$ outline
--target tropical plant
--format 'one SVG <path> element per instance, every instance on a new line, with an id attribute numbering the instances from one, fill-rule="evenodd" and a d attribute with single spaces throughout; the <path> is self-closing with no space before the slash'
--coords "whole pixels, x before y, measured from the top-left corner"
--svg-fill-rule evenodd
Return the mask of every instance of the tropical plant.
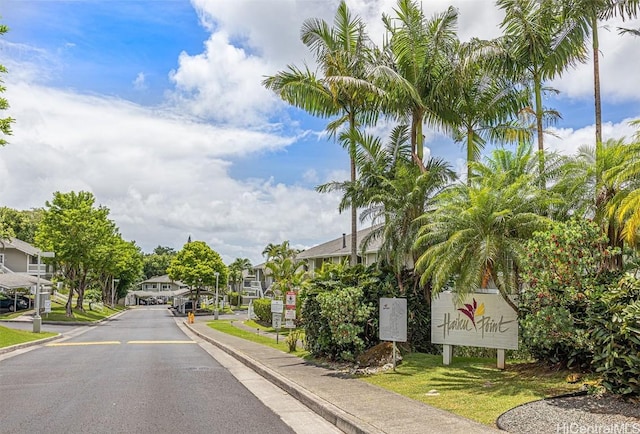
<path id="1" fill-rule="evenodd" d="M 433 290 L 437 292 L 449 286 L 460 298 L 479 289 L 488 288 L 491 281 L 509 305 L 517 312 L 517 307 L 509 297 L 518 291 L 520 263 L 525 252 L 524 243 L 535 230 L 545 227 L 549 220 L 534 212 L 540 207 L 539 191 L 531 182 L 531 176 L 522 175 L 508 183 L 504 183 L 505 174 L 497 173 L 495 179 L 488 178 L 474 179 L 471 185 L 454 185 L 439 195 L 435 212 L 424 214 L 420 219 L 422 225 L 414 246 L 425 249 L 416 262 L 416 268 L 421 274 L 422 283 L 432 282 Z"/>
<path id="2" fill-rule="evenodd" d="M 458 15 L 456 9 L 451 7 L 429 19 L 426 18 L 420 5 L 415 0 L 399 0 L 393 17 L 383 15 L 383 19 L 388 35 L 388 46 L 381 52 L 387 56 L 378 59 L 378 64 L 375 69 L 375 75 L 380 86 L 386 90 L 386 111 L 410 125 L 411 152 L 414 162 L 424 171 L 424 144 L 423 123 L 446 130 L 450 122 L 445 113 L 451 113 L 448 107 L 443 107 L 441 101 L 446 101 L 440 83 L 446 78 L 448 61 L 454 50 L 454 46 L 457 41 L 456 28 Z"/>
<path id="3" fill-rule="evenodd" d="M 594 354 L 592 364 L 596 371 L 602 375 L 602 383 L 605 388 L 613 393 L 630 396 L 640 396 L 640 282 L 631 276 L 624 276 L 617 286 L 610 288 L 594 303 L 587 320 L 590 329 Z"/>
<path id="4" fill-rule="evenodd" d="M 253 266 L 248 258 L 237 258 L 228 266 L 229 278 L 229 282 L 234 285 L 237 292 L 241 292 L 242 288 L 242 284 L 245 270 L 246 271 L 252 270 Z"/>
<path id="5" fill-rule="evenodd" d="M 306 20 L 303 24 L 301 32 L 301 40 L 312 52 L 321 71 L 320 76 L 306 68 L 304 70 L 290 64 L 286 70 L 266 78 L 262 83 L 265 87 L 274 91 L 285 101 L 315 116 L 326 118 L 338 116 L 327 125 L 327 129 L 333 137 L 337 135 L 342 144 L 348 151 L 350 159 L 350 182 L 355 183 L 357 177 L 355 162 L 357 146 L 355 133 L 361 126 L 373 123 L 377 116 L 375 95 L 381 95 L 381 91 L 374 86 L 369 79 L 372 45 L 365 31 L 364 22 L 358 17 L 353 17 L 344 1 L 341 1 L 335 16 L 333 28 L 325 20 L 314 18 Z M 357 264 L 357 208 L 351 206 L 351 265 Z"/>
<path id="6" fill-rule="evenodd" d="M 595 125 L 595 143 L 597 152 L 603 142 L 602 135 L 600 71 L 599 21 L 607 20 L 617 15 L 623 18 L 633 18 L 637 16 L 640 1 L 634 0 L 617 1 L 613 0 L 563 0 L 563 14 L 566 21 L 573 22 L 575 27 L 580 27 L 583 31 L 582 36 L 584 46 L 591 39 L 593 65 L 594 87 Z M 622 34 L 626 31 L 635 34 L 633 29 L 622 29 Z"/>
<path id="7" fill-rule="evenodd" d="M 553 222 L 548 230 L 537 232 L 525 243 L 526 254 L 521 262 L 523 286 L 520 296 L 521 332 L 524 345 L 537 360 L 584 368 L 588 366 L 592 356 L 587 327 L 585 320 L 591 301 L 598 299 L 602 291 L 601 287 L 618 277 L 607 272 L 604 263 L 612 253 L 607 247 L 607 237 L 597 223 L 580 218 L 575 218 L 567 222 Z"/>
<path id="8" fill-rule="evenodd" d="M 559 76 L 568 68 L 586 59 L 586 51 L 582 43 L 586 27 L 564 19 L 560 5 L 556 0 L 497 0 L 497 6 L 506 13 L 501 25 L 505 35 L 495 41 L 495 47 L 499 47 L 500 56 L 495 57 L 498 74 L 507 74 L 508 78 L 531 84 L 533 91 L 533 107 L 526 110 L 534 119 L 538 146 L 539 170 L 540 176 L 545 173 L 544 135 L 545 121 L 552 121 L 560 115 L 556 112 L 545 110 L 543 102 L 544 83 Z"/>
<path id="9" fill-rule="evenodd" d="M 528 105 L 529 97 L 527 90 L 505 76 L 496 74 L 485 66 L 485 61 L 473 53 L 481 50 L 482 42 L 473 39 L 470 43 L 462 44 L 458 43 L 454 44 L 455 49 L 449 59 L 450 66 L 443 85 L 446 101 L 447 118 L 455 140 L 464 143 L 467 155 L 467 177 L 469 184 L 472 175 L 470 163 L 478 161 L 486 143 L 501 144 L 512 142 L 528 142 L 531 138 L 530 129 L 518 121 L 518 115 Z"/>
<path id="10" fill-rule="evenodd" d="M 625 230 L 625 216 L 633 215 L 637 209 L 633 206 L 629 207 L 628 204 L 633 202 L 634 191 L 640 187 L 640 143 L 626 144 L 624 139 L 610 139 L 598 147 L 586 146 L 579 148 L 577 155 L 566 163 L 563 168 L 565 175 L 558 188 L 565 191 L 567 203 L 571 203 L 576 214 L 594 219 L 608 236 L 610 246 L 619 248 L 619 253 L 611 258 L 610 268 L 621 270 L 623 266 L 622 252 L 624 235 L 630 235 L 629 240 L 634 241 L 633 219 L 630 219 L 631 229 Z"/>
<path id="11" fill-rule="evenodd" d="M 274 282 L 272 288 L 273 292 L 278 291 L 282 294 L 288 291 L 297 290 L 301 284 L 305 276 L 304 264 L 296 260 L 296 255 L 298 251 L 289 247 L 289 242 L 285 241 L 275 250 L 274 254 L 264 266 L 270 271 Z"/>

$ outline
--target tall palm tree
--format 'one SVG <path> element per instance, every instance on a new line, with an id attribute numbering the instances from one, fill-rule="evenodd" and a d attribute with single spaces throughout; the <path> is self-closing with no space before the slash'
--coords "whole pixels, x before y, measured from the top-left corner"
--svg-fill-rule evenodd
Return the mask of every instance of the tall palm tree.
<path id="1" fill-rule="evenodd" d="M 418 3 L 413 0 L 399 0 L 393 17 L 383 15 L 383 21 L 388 32 L 388 44 L 384 52 L 388 56 L 375 68 L 375 74 L 381 87 L 387 90 L 386 110 L 411 126 L 410 138 L 413 160 L 423 171 L 424 144 L 423 123 L 446 130 L 448 125 L 444 109 L 441 104 L 442 98 L 440 84 L 446 73 L 447 60 L 453 50 L 453 46 L 457 41 L 456 28 L 458 15 L 456 8 L 450 7 L 445 11 L 427 19 Z"/>
<path id="2" fill-rule="evenodd" d="M 632 18 L 637 16 L 638 9 L 640 8 L 640 0 L 626 0 L 622 1 L 614 0 L 563 0 L 564 7 L 564 11 L 563 15 L 568 22 L 573 22 L 575 26 L 586 27 L 587 31 L 583 34 L 585 46 L 590 36 L 591 42 L 593 65 L 594 95 L 595 117 L 595 138 L 596 148 L 600 147 L 602 143 L 602 119 L 601 100 L 600 77 L 600 58 L 599 35 L 598 26 L 600 21 L 609 19 L 617 15 L 626 18 Z M 620 29 L 632 33 L 636 33 L 631 29 Z"/>
<path id="3" fill-rule="evenodd" d="M 502 75 L 497 75 L 483 65 L 484 61 L 473 53 L 483 45 L 481 41 L 473 40 L 468 44 L 454 44 L 455 50 L 450 59 L 450 69 L 444 82 L 447 116 L 455 141 L 464 142 L 467 152 L 467 178 L 470 183 L 471 174 L 471 163 L 478 160 L 487 141 L 500 144 L 518 141 L 528 141 L 531 136 L 529 128 L 518 122 L 518 115 L 526 106 L 529 100 L 528 92 L 513 81 Z"/>
<path id="4" fill-rule="evenodd" d="M 530 111 L 535 121 L 535 129 L 537 137 L 540 175 L 544 173 L 544 131 L 545 117 L 551 121 L 558 113 L 545 114 L 543 99 L 544 83 L 559 76 L 568 68 L 586 59 L 586 51 L 582 43 L 586 29 L 585 25 L 576 25 L 563 19 L 562 11 L 557 0 L 497 0 L 498 7 L 506 13 L 501 25 L 504 35 L 496 41 L 503 55 L 499 59 L 500 69 L 514 79 L 523 79 L 530 83 L 533 89 L 533 107 Z"/>
<path id="5" fill-rule="evenodd" d="M 365 31 L 364 22 L 358 17 L 353 17 L 345 4 L 342 0 L 335 15 L 333 27 L 323 20 L 315 18 L 304 21 L 301 31 L 301 40 L 313 53 L 320 71 L 319 75 L 306 68 L 302 69 L 289 65 L 286 70 L 266 78 L 262 83 L 265 87 L 274 91 L 285 101 L 314 115 L 326 118 L 338 116 L 328 124 L 327 129 L 333 136 L 337 136 L 350 155 L 350 179 L 353 184 L 356 180 L 356 167 L 355 162 L 356 150 L 355 131 L 360 127 L 371 123 L 376 119 L 377 113 L 373 106 L 378 102 L 372 95 L 383 95 L 371 82 L 368 77 L 371 63 L 372 44 Z M 352 205 L 351 212 L 351 265 L 357 264 L 357 209 Z"/>
<path id="6" fill-rule="evenodd" d="M 415 266 L 422 273 L 422 282 L 431 281 L 434 292 L 450 285 L 460 298 L 480 288 L 487 288 L 491 281 L 509 305 L 517 312 L 517 308 L 508 296 L 518 290 L 518 272 L 524 252 L 524 243 L 534 231 L 543 228 L 548 220 L 535 212 L 539 198 L 538 191 L 530 176 L 525 174 L 507 182 L 506 173 L 498 173 L 498 179 L 474 178 L 471 184 L 456 184 L 439 196 L 436 211 L 430 215 L 425 214 L 416 243 L 416 247 L 425 249 Z M 473 162 L 472 166 L 481 165 Z"/>

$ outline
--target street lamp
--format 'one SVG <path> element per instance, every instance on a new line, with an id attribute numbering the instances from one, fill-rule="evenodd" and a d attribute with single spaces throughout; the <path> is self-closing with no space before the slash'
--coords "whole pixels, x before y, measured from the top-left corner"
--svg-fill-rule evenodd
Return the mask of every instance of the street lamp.
<path id="1" fill-rule="evenodd" d="M 215 299 L 214 316 L 214 320 L 217 320 L 218 318 L 218 290 L 219 272 L 214 272 L 214 274 L 216 278 L 216 284 Z"/>
<path id="2" fill-rule="evenodd" d="M 40 284 L 41 264 L 40 257 L 46 257 L 50 258 L 55 257 L 55 252 L 46 252 L 38 251 L 37 256 L 37 272 L 36 274 L 37 280 L 35 292 L 35 314 L 33 318 L 33 333 L 40 333 L 41 329 L 42 320 L 40 314 L 40 289 L 39 291 Z"/>

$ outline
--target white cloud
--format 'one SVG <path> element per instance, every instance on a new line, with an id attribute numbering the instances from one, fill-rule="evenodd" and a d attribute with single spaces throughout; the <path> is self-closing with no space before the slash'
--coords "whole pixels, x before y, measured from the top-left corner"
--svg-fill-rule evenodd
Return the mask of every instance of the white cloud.
<path id="1" fill-rule="evenodd" d="M 136 77 L 132 83 L 134 87 L 134 89 L 139 90 L 143 90 L 147 89 L 146 78 L 144 73 L 143 72 L 139 72 Z"/>
<path id="2" fill-rule="evenodd" d="M 9 145 L 0 150 L 0 195 L 3 205 L 24 209 L 43 206 L 55 191 L 85 190 L 93 192 L 98 202 L 111 209 L 111 215 L 127 239 L 135 239 L 147 252 L 159 244 L 180 248 L 189 235 L 210 242 L 229 261 L 237 255 L 256 259 L 265 244 L 285 240 L 323 240 L 344 218 L 336 214 L 337 198 L 331 195 L 320 195 L 313 190 L 258 180 L 241 181 L 231 178 L 228 171 L 234 159 L 250 153 L 280 149 L 291 144 L 293 139 L 262 132 L 196 123 L 164 111 L 154 110 L 116 99 L 92 95 L 83 95 L 22 83 L 11 82 L 6 96 L 13 103 L 9 114 L 17 119 Z"/>
<path id="3" fill-rule="evenodd" d="M 545 147 L 550 150 L 558 152 L 565 155 L 571 155 L 575 154 L 579 147 L 586 145 L 592 146 L 594 142 L 595 132 L 595 125 L 591 125 L 576 129 L 566 128 L 563 129 L 553 128 L 548 129 L 553 134 L 545 136 Z M 618 123 L 604 122 L 602 128 L 603 140 L 625 138 L 630 140 L 637 131 L 637 127 L 630 126 L 629 122 L 637 118 L 626 119 Z"/>

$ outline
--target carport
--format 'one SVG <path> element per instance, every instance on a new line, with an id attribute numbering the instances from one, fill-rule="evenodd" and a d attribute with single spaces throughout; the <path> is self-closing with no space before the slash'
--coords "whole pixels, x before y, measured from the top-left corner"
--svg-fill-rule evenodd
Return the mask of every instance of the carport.
<path id="1" fill-rule="evenodd" d="M 24 273 L 2 273 L 0 276 L 0 291 L 1 291 L 7 294 L 13 294 L 14 300 L 14 307 L 17 302 L 19 289 L 25 289 L 21 292 L 27 293 L 31 287 L 35 286 L 38 282 L 42 285 L 51 287 L 52 283 L 51 281 Z"/>

